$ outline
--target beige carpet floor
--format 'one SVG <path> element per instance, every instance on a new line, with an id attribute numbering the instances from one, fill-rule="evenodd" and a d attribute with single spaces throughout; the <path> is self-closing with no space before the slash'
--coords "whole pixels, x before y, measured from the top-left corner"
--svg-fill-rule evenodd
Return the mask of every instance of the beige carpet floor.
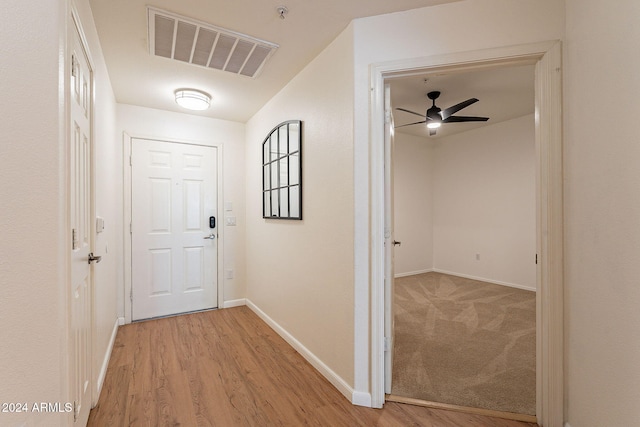
<path id="1" fill-rule="evenodd" d="M 535 292 L 528 291 L 437 273 L 427 273 L 395 279 L 394 324 L 394 349 L 392 394 L 435 402 L 524 414 L 535 415 L 535 397 L 536 385 L 535 364 L 536 348 L 535 325 Z"/>

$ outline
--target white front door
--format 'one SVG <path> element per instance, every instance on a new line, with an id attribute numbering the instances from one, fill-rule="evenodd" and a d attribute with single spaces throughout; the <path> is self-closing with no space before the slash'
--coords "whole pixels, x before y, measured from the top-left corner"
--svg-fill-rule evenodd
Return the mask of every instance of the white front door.
<path id="1" fill-rule="evenodd" d="M 385 161 L 384 183 L 385 193 L 385 285 L 384 289 L 385 293 L 385 323 L 384 327 L 385 337 L 385 355 L 384 359 L 385 367 L 385 393 L 390 394 L 392 385 L 394 317 L 393 310 L 394 288 L 394 248 L 396 243 L 394 234 L 393 171 L 394 129 L 394 123 L 391 106 L 390 85 L 386 83 L 385 88 L 385 126 L 384 139 Z"/>
<path id="2" fill-rule="evenodd" d="M 70 204 L 69 208 L 71 232 L 71 279 L 70 302 L 70 324 L 72 353 L 71 362 L 71 387 L 74 406 L 74 425 L 85 426 L 88 419 L 91 403 L 90 388 L 91 367 L 92 269 L 89 259 L 93 242 L 92 175 L 91 131 L 92 121 L 92 72 L 76 25 L 72 25 L 70 46 L 72 55 L 70 88 L 71 130 L 70 153 Z"/>
<path id="3" fill-rule="evenodd" d="M 217 148 L 211 147 L 146 139 L 133 138 L 132 146 L 132 320 L 138 320 L 217 307 L 217 230 L 219 225 L 212 222 L 217 220 Z"/>

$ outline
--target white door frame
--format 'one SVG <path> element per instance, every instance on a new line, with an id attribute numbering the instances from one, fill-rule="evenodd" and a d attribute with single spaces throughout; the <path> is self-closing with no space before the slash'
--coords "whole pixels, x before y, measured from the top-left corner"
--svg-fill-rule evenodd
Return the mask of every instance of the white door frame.
<path id="1" fill-rule="evenodd" d="M 125 132 L 123 133 L 124 203 L 123 222 L 124 236 L 124 324 L 132 323 L 132 303 L 131 299 L 132 291 L 132 244 L 131 233 L 132 213 L 131 192 L 132 176 L 131 153 L 132 139 L 141 139 L 213 147 L 217 149 L 217 236 L 217 286 L 218 308 L 224 307 L 224 223 L 222 216 L 224 203 L 223 184 L 223 143 L 207 143 L 171 138 L 129 134 Z"/>
<path id="2" fill-rule="evenodd" d="M 391 390 L 393 369 L 394 327 L 393 305 L 394 283 L 395 278 L 394 271 L 395 238 L 394 215 L 394 174 L 393 170 L 394 160 L 394 119 L 391 102 L 391 91 L 390 84 L 385 82 L 384 106 L 385 110 L 384 135 L 385 167 L 384 175 L 385 185 L 385 227 L 384 231 L 385 243 L 385 284 L 384 288 L 385 310 L 384 328 L 385 344 L 385 393 L 390 394 Z"/>
<path id="3" fill-rule="evenodd" d="M 536 189 L 537 211 L 537 243 L 538 263 L 537 267 L 536 376 L 536 415 L 539 424 L 546 427 L 562 427 L 564 410 L 563 344 L 563 192 L 562 169 L 562 72 L 561 45 L 559 40 L 539 43 L 457 53 L 374 64 L 370 68 L 371 99 L 370 118 L 370 171 L 371 193 L 370 213 L 371 335 L 371 395 L 373 408 L 384 405 L 384 279 L 385 275 L 384 226 L 384 172 L 385 166 L 384 143 L 384 79 L 428 72 L 469 71 L 511 65 L 535 64 Z"/>

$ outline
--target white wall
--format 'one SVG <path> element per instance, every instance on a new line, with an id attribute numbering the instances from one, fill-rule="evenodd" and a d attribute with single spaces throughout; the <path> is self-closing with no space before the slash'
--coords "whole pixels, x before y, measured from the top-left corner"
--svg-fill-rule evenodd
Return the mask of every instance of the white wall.
<path id="1" fill-rule="evenodd" d="M 68 255 L 66 165 L 65 69 L 68 65 L 66 54 L 66 39 L 70 11 L 63 0 L 34 4 L 11 0 L 4 3 L 0 33 L 5 46 L 0 63 L 0 84 L 5 100 L 0 108 L 2 115 L 2 143 L 0 149 L 2 186 L 0 192 L 3 205 L 0 221 L 4 235 L 0 247 L 0 273 L 3 295 L 0 304 L 1 344 L 0 349 L 0 402 L 70 402 L 68 314 Z M 95 294 L 94 375 L 102 364 L 116 319 L 115 292 L 121 265 L 118 236 L 119 190 L 104 187 L 105 176 L 117 175 L 114 158 L 118 152 L 112 146 L 115 104 L 87 1 L 78 0 L 78 9 L 93 61 L 96 85 L 95 122 L 96 180 L 99 193 L 96 199 L 96 211 L 107 220 L 108 229 L 97 239 L 99 247 L 109 246 L 109 254 L 95 271 Z M 70 414 L 4 414 L 0 414 L 0 424 L 41 426 L 66 425 Z"/>
<path id="2" fill-rule="evenodd" d="M 592 0 L 567 0 L 567 36 L 565 46 L 564 90 L 565 170 L 565 281 L 568 420 L 573 427 L 620 426 L 638 425 L 640 418 L 640 343 L 638 332 L 640 328 L 640 143 L 640 122 L 637 116 L 640 109 L 640 58 L 637 54 L 640 37 L 640 28 L 637 24 L 640 13 L 640 3 L 630 0 L 603 2 Z"/>
<path id="3" fill-rule="evenodd" d="M 354 179 L 355 185 L 355 215 L 358 219 L 355 230 L 355 327 L 356 349 L 368 348 L 370 288 L 369 275 L 369 224 L 367 219 L 369 211 L 369 118 L 370 83 L 369 68 L 371 64 L 443 54 L 562 39 L 564 32 L 564 2 L 555 0 L 468 0 L 448 4 L 356 20 L 353 22 L 355 43 Z M 357 389 L 369 390 L 369 353 L 357 351 L 355 380 Z"/>
<path id="4" fill-rule="evenodd" d="M 394 271 L 396 276 L 415 274 L 433 269 L 433 237 L 432 198 L 433 152 L 431 140 L 401 133 L 395 133 L 394 168 L 394 226 L 395 240 L 400 241 L 401 245 L 395 247 L 394 256 Z"/>
<path id="5" fill-rule="evenodd" d="M 395 202 L 395 237 L 403 243 L 395 249 L 395 274 L 401 276 L 432 270 L 532 290 L 536 289 L 535 252 L 535 154 L 534 115 L 519 118 L 450 136 L 433 140 L 397 133 L 395 143 L 394 172 Z"/>
<path id="6" fill-rule="evenodd" d="M 0 322 L 2 326 L 0 352 L 0 402 L 33 401 L 58 401 L 65 392 L 61 370 L 67 371 L 63 354 L 67 340 L 64 333 L 64 282 L 66 278 L 64 250 L 65 209 L 64 188 L 62 117 L 58 107 L 61 95 L 58 90 L 58 53 L 63 32 L 64 10 L 61 1 L 38 4 L 16 0 L 4 1 L 0 27 L 0 38 L 4 44 L 0 64 L 0 86 L 4 99 L 0 106 L 2 125 L 0 151 L 2 184 L 0 192 L 3 237 L 0 241 L 0 280 L 3 296 L 0 300 Z M 16 425 L 27 417 L 2 413 L 0 423 Z M 55 423 L 58 418 L 48 418 Z"/>
<path id="7" fill-rule="evenodd" d="M 208 117 L 164 111 L 123 104 L 117 104 L 117 124 L 118 144 L 122 147 L 124 131 L 131 137 L 139 136 L 192 142 L 204 145 L 222 144 L 223 160 L 223 183 L 224 201 L 232 203 L 232 211 L 225 211 L 223 206 L 218 207 L 219 224 L 224 227 L 224 269 L 234 269 L 234 279 L 224 279 L 224 301 L 233 301 L 245 297 L 245 182 L 245 125 L 240 123 L 209 118 Z M 224 216 L 235 216 L 237 226 L 224 226 Z M 124 300 L 120 298 L 118 307 L 122 316 L 124 316 Z M 124 295 L 124 288 L 121 286 L 121 294 Z"/>
<path id="8" fill-rule="evenodd" d="M 246 166 L 247 186 L 247 298 L 323 363 L 335 378 L 349 386 L 353 385 L 353 230 L 354 224 L 353 201 L 353 152 L 352 137 L 353 115 L 352 31 L 348 28 L 335 40 L 247 123 L 247 161 Z M 273 127 L 284 120 L 302 119 L 303 221 L 262 219 L 262 141 Z"/>
<path id="9" fill-rule="evenodd" d="M 437 139 L 434 147 L 433 220 L 434 270 L 532 290 L 536 288 L 535 254 L 536 250 L 535 151 L 535 138 L 534 115 L 526 116 L 443 138 Z"/>

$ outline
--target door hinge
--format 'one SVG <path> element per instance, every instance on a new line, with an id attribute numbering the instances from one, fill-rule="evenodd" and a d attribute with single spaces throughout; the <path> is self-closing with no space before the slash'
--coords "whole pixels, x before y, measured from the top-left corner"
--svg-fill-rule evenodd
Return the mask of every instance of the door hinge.
<path id="1" fill-rule="evenodd" d="M 78 246 L 78 234 L 76 228 L 72 229 L 72 250 L 76 250 Z"/>
<path id="2" fill-rule="evenodd" d="M 73 77 L 77 77 L 76 74 L 77 74 L 76 67 L 76 62 L 75 55 L 72 55 L 71 60 L 71 76 Z"/>
<path id="3" fill-rule="evenodd" d="M 385 109 L 385 123 L 388 124 L 391 122 L 391 111 L 387 109 L 386 111 Z"/>
<path id="4" fill-rule="evenodd" d="M 130 154 L 129 159 L 130 166 L 132 166 L 132 157 Z"/>
<path id="5" fill-rule="evenodd" d="M 538 254 L 536 254 L 535 257 L 535 263 L 537 266 L 538 262 Z"/>
<path id="6" fill-rule="evenodd" d="M 131 287 L 130 292 L 130 301 L 133 302 L 133 292 Z"/>
<path id="7" fill-rule="evenodd" d="M 132 234 L 132 224 L 130 221 L 130 234 Z"/>
<path id="8" fill-rule="evenodd" d="M 74 400 L 73 405 L 73 410 L 74 424 L 77 420 L 78 416 L 78 408 L 77 401 Z"/>
<path id="9" fill-rule="evenodd" d="M 384 338 L 384 351 L 386 352 L 390 351 L 391 344 L 390 339 L 391 338 L 385 337 Z"/>

